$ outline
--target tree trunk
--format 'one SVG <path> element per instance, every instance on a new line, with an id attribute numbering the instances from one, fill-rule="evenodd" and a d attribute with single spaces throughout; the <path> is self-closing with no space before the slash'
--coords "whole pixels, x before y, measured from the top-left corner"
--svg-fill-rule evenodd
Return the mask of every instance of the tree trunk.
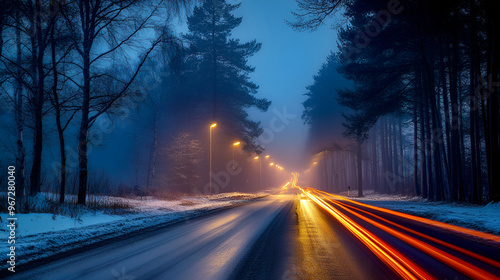
<path id="1" fill-rule="evenodd" d="M 404 183 L 405 177 L 404 162 L 404 149 L 403 145 L 404 143 L 403 139 L 402 126 L 402 121 L 400 117 L 398 122 L 399 142 L 399 146 L 400 160 L 399 167 L 400 165 L 400 170 L 399 172 L 401 180 L 401 185 L 405 185 Z M 406 185 L 405 188 L 406 190 Z"/>
<path id="2" fill-rule="evenodd" d="M 385 193 L 388 193 L 388 187 L 386 177 L 387 179 L 387 167 L 388 165 L 387 160 L 388 162 L 387 155 L 387 148 L 386 133 L 386 129 L 385 120 L 386 119 L 382 118 L 380 127 L 381 133 L 380 139 L 381 145 L 381 154 L 382 164 L 381 168 L 382 182 L 381 181 L 382 186 L 381 190 Z"/>
<path id="3" fill-rule="evenodd" d="M 159 119 L 158 121 L 159 115 L 159 110 L 157 106 L 156 107 L 154 121 L 154 129 L 153 142 L 152 153 L 152 157 L 150 165 L 151 169 L 151 178 L 149 183 L 148 184 L 148 188 L 153 188 L 154 186 L 154 182 L 156 174 L 156 165 L 158 149 L 158 125 Z"/>
<path id="4" fill-rule="evenodd" d="M 398 152 L 397 138 L 396 125 L 396 120 L 394 114 L 391 118 L 391 125 L 392 129 L 391 133 L 392 137 L 393 157 L 393 173 L 394 189 L 397 193 L 400 189 L 401 178 L 400 175 L 399 170 L 400 166 Z"/>
<path id="5" fill-rule="evenodd" d="M 413 164 L 414 162 L 413 171 L 413 183 L 415 195 L 420 196 L 421 194 L 421 190 L 419 185 L 418 176 L 418 170 L 419 172 L 418 165 L 419 161 L 418 152 L 418 125 L 417 104 L 418 100 L 417 99 L 417 94 L 415 90 L 414 93 L 413 115 Z"/>
<path id="6" fill-rule="evenodd" d="M 449 67 L 450 93 L 450 97 L 452 113 L 451 124 L 451 153 L 450 155 L 452 183 L 451 192 L 452 197 L 450 198 L 454 201 L 459 200 L 464 200 L 463 189 L 464 191 L 463 178 L 461 172 L 461 155 L 459 139 L 459 115 L 458 92 L 458 62 L 459 58 L 458 45 L 458 35 L 454 34 L 452 36 L 452 57 L 449 49 L 448 53 Z"/>
<path id="7" fill-rule="evenodd" d="M 423 110 L 422 97 L 418 101 L 419 106 L 420 124 L 420 141 L 421 161 L 421 165 L 420 172 L 421 178 L 420 178 L 422 197 L 425 198 L 429 198 L 428 185 L 428 181 L 427 176 L 428 178 L 427 157 L 428 159 L 427 152 L 427 145 L 425 123 L 425 119 Z"/>
<path id="8" fill-rule="evenodd" d="M 478 101 L 476 95 L 478 89 L 477 76 L 479 73 L 478 69 L 480 69 L 479 64 L 479 60 L 477 40 L 476 6 L 475 0 L 469 1 L 470 7 L 471 42 L 470 53 L 470 82 L 469 87 L 470 101 L 469 105 L 470 113 L 470 138 L 471 160 L 472 182 L 471 181 L 472 188 L 471 199 L 473 203 L 480 203 L 479 191 L 480 181 L 479 182 L 480 170 L 480 161 L 478 161 L 478 150 L 476 150 L 479 139 L 476 138 L 478 127 L 477 128 L 478 110 Z"/>
<path id="9" fill-rule="evenodd" d="M 487 111 L 489 118 L 489 152 L 491 160 L 488 170 L 489 176 L 489 191 L 491 199 L 495 201 L 500 201 L 500 175 L 498 171 L 500 167 L 499 138 L 499 119 L 500 115 L 499 108 L 498 91 L 500 67 L 500 35 L 497 34 L 500 32 L 500 20 L 496 12 L 495 7 L 498 2 L 490 0 L 487 3 L 487 28 L 488 48 L 487 52 L 488 62 L 488 67 L 487 71 L 488 77 L 488 86 L 489 94 L 487 100 Z"/>
<path id="10" fill-rule="evenodd" d="M 24 127 L 23 112 L 23 91 L 21 79 L 22 79 L 22 72 L 19 67 L 16 72 L 15 99 L 15 119 L 17 131 L 17 143 L 16 164 L 17 168 L 16 173 L 17 175 L 16 177 L 17 193 L 20 200 L 24 196 L 25 178 L 25 157 L 24 140 L 23 131 Z M 20 26 L 20 21 L 17 21 L 16 34 L 16 63 L 21 66 L 22 60 L 22 56 Z M 19 13 L 17 13 L 16 18 L 19 18 Z"/>
<path id="11" fill-rule="evenodd" d="M 424 100 L 424 107 L 425 141 L 426 157 L 427 177 L 428 195 L 430 200 L 435 200 L 435 183 L 433 174 L 432 170 L 432 160 L 433 152 L 431 146 L 432 137 L 431 136 L 431 120 L 429 114 L 429 104 L 427 96 L 423 96 Z"/>
<path id="12" fill-rule="evenodd" d="M 88 167 L 87 150 L 87 134 L 89 126 L 89 116 L 90 94 L 90 44 L 88 41 L 84 41 L 83 62 L 83 75 L 84 83 L 82 95 L 82 113 L 79 133 L 78 137 L 79 179 L 78 204 L 85 205 L 87 192 Z M 88 30 L 86 27 L 87 35 L 83 37 L 88 39 Z"/>
<path id="13" fill-rule="evenodd" d="M 32 50 L 33 56 L 32 55 L 33 98 L 34 137 L 33 144 L 33 159 L 30 177 L 30 195 L 36 195 L 41 190 L 41 167 L 43 143 L 43 126 L 42 117 L 44 98 L 44 79 L 43 64 L 44 42 L 42 38 L 41 21 L 40 23 L 41 17 L 35 16 L 32 23 L 32 27 L 33 35 L 31 39 Z M 34 13 L 39 14 L 41 9 L 39 0 L 35 1 L 35 8 Z"/>
<path id="14" fill-rule="evenodd" d="M 439 72 L 440 76 L 440 80 L 442 84 L 443 104 L 444 113 L 445 121 L 445 131 L 446 141 L 445 139 L 446 147 L 443 152 L 444 156 L 444 163 L 447 181 L 447 186 L 448 198 L 450 195 L 451 173 L 451 137 L 450 114 L 448 92 L 448 85 L 446 77 L 444 56 L 443 45 L 441 36 L 439 37 L 440 55 Z"/>
<path id="15" fill-rule="evenodd" d="M 363 192 L 362 167 L 362 143 L 358 141 L 357 142 L 357 177 L 358 193 L 358 197 L 362 197 L 363 196 Z"/>
<path id="16" fill-rule="evenodd" d="M 378 168 L 377 147 L 377 140 L 376 142 L 377 136 L 377 128 L 373 126 L 372 133 L 372 167 L 371 171 L 372 175 L 372 185 L 373 189 L 378 191 L 379 187 L 378 178 Z"/>

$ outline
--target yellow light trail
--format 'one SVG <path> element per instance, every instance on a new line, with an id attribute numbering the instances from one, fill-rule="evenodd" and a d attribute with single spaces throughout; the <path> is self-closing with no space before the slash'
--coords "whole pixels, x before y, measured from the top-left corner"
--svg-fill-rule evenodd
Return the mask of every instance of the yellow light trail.
<path id="1" fill-rule="evenodd" d="M 364 213 L 382 221 L 396 227 L 428 240 L 449 248 L 456 251 L 469 256 L 476 259 L 489 264 L 495 267 L 500 268 L 500 262 L 491 259 L 486 257 L 454 245 L 438 239 L 419 232 L 403 226 L 383 218 L 375 214 L 369 212 L 338 201 L 334 201 L 328 198 L 326 199 L 332 202 L 339 204 L 357 211 Z"/>
<path id="2" fill-rule="evenodd" d="M 435 278 L 412 261 L 406 257 L 394 248 L 371 233 L 327 203 L 322 199 L 316 195 L 310 193 L 310 191 L 305 191 L 299 187 L 302 192 L 324 209 L 328 211 L 333 216 L 361 241 L 371 251 L 384 263 L 403 279 L 435 279 Z"/>
<path id="3" fill-rule="evenodd" d="M 460 234 L 465 234 L 473 236 L 479 238 L 488 240 L 496 242 L 500 242 L 500 236 L 498 236 L 470 229 L 465 228 L 436 221 L 399 212 L 375 206 L 370 205 L 353 200 L 340 196 L 332 194 L 318 190 L 314 190 L 318 192 L 336 199 L 348 201 L 348 202 L 368 208 L 376 210 L 397 216 L 426 224 L 435 226 L 456 232 Z"/>
<path id="4" fill-rule="evenodd" d="M 341 204 L 331 200 L 329 200 L 346 211 L 367 222 L 401 240 L 438 260 L 443 263 L 474 279 L 482 279 L 486 280 L 491 279 L 500 279 L 500 278 L 488 272 L 477 267 L 433 246 L 419 240 L 406 234 L 397 231 L 384 225 L 370 219 L 349 209 Z"/>

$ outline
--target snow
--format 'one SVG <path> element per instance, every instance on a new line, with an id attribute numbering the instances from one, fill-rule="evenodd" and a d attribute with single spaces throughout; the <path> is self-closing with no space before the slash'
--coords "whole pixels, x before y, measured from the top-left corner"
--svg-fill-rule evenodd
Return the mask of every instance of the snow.
<path id="1" fill-rule="evenodd" d="M 242 201 L 258 197 L 262 197 L 268 195 L 267 193 L 247 194 L 236 192 L 228 193 L 191 197 L 186 197 L 176 200 L 163 200 L 151 196 L 143 197 L 142 199 L 134 198 L 136 199 L 122 198 L 114 198 L 115 201 L 119 201 L 127 204 L 137 211 L 153 214 L 164 214 L 165 212 L 194 210 L 210 208 L 217 208 L 231 205 L 236 201 Z"/>
<path id="2" fill-rule="evenodd" d="M 236 267 L 247 255 L 252 246 L 267 228 L 280 226 L 273 222 L 278 215 L 286 215 L 285 210 L 295 198 L 295 195 L 277 195 L 267 197 L 251 203 L 199 219 L 191 220 L 163 230 L 159 230 L 153 234 L 144 233 L 144 228 L 136 235 L 131 234 L 124 240 L 96 246 L 95 250 L 83 252 L 76 254 L 69 254 L 63 259 L 45 264 L 25 273 L 16 274 L 14 279 L 124 279 L 143 278 L 168 279 L 228 279 Z M 156 214 L 155 218 L 165 216 Z"/>
<path id="3" fill-rule="evenodd" d="M 350 199 L 357 200 L 364 203 L 422 217 L 459 226 L 494 234 L 500 235 L 500 203 L 490 203 L 484 206 L 465 203 L 438 202 L 426 200 L 419 197 L 410 196 L 379 194 L 369 190 L 364 192 L 364 197 L 360 198 L 354 197 L 355 193 L 351 193 Z M 340 195 L 346 195 L 345 192 Z"/>
<path id="4" fill-rule="evenodd" d="M 99 213 L 88 213 L 78 218 L 72 218 L 67 216 L 42 213 L 32 213 L 28 214 L 18 214 L 15 216 L 17 219 L 17 233 L 20 237 L 53 231 L 63 230 L 70 228 L 79 228 L 104 223 L 109 223 L 118 220 L 125 219 L 125 217 L 117 215 L 110 215 Z M 1 239 L 7 238 L 7 233 L 3 227 L 0 236 Z M 1 221 L 6 221 L 8 214 L 0 214 Z"/>
<path id="5" fill-rule="evenodd" d="M 16 262 L 16 266 L 37 259 L 48 257 L 55 254 L 93 244 L 113 238 L 152 230 L 173 223 L 244 203 L 251 199 L 260 198 L 268 195 L 268 193 L 249 194 L 237 193 L 224 193 L 224 194 L 197 196 L 188 196 L 175 200 L 163 200 L 152 197 L 135 198 L 105 197 L 100 198 L 116 202 L 125 202 L 130 209 L 116 214 L 105 213 L 104 210 L 95 210 L 79 207 L 67 211 L 68 215 L 43 213 L 16 214 L 16 255 L 21 256 Z M 0 246 L 0 269 L 6 268 L 8 264 L 6 263 L 9 246 Z M 43 195 L 39 195 L 31 201 L 41 209 L 50 202 Z M 0 240 L 7 240 L 9 227 L 3 226 L 0 230 Z M 3 212 L 0 216 L 0 222 L 5 225 L 9 216 Z"/>

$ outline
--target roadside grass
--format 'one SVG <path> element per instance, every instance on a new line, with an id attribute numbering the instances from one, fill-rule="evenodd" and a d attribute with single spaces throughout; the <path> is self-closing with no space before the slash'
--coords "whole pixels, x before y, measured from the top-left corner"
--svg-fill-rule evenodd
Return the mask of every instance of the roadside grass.
<path id="1" fill-rule="evenodd" d="M 68 216 L 72 218 L 77 218 L 84 214 L 84 213 L 101 211 L 107 214 L 121 214 L 131 212 L 133 212 L 133 208 L 124 200 L 115 200 L 107 196 L 95 195 L 88 195 L 86 205 L 77 205 L 77 195 L 65 195 L 65 203 L 61 204 L 59 202 L 59 194 L 51 193 L 40 193 L 34 196 L 27 196 L 16 200 L 15 213 L 45 213 Z M 8 210 L 7 194 L 3 191 L 0 195 L 0 211 L 7 214 Z"/>

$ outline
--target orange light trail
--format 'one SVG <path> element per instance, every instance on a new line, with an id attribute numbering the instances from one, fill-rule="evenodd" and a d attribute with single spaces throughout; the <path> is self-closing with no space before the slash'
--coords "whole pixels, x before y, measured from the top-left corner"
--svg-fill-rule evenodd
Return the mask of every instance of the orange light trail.
<path id="1" fill-rule="evenodd" d="M 476 259 L 489 264 L 495 267 L 500 268 L 500 262 L 491 259 L 473 252 L 467 250 L 462 248 L 438 239 L 419 232 L 403 226 L 383 218 L 375 214 L 369 212 L 338 201 L 334 201 L 331 199 L 327 198 L 328 201 L 339 204 L 354 210 L 364 213 L 398 228 L 402 229 L 413 234 L 431 241 L 461 253 L 469 256 Z"/>
<path id="2" fill-rule="evenodd" d="M 419 240 L 406 234 L 397 231 L 384 225 L 370 219 L 362 215 L 351 210 L 337 202 L 329 200 L 346 211 L 371 224 L 381 229 L 407 243 L 447 265 L 468 276 L 474 279 L 500 279 L 500 278 L 492 274 L 456 257 L 433 246 Z"/>
<path id="3" fill-rule="evenodd" d="M 484 239 L 496 242 L 500 242 L 500 236 L 498 236 L 470 229 L 465 228 L 436 221 L 420 217 L 391 210 L 370 205 L 353 200 L 345 198 L 341 196 L 335 195 L 319 190 L 315 190 L 315 191 L 339 200 L 344 200 L 354 204 L 379 211 L 397 216 L 415 221 L 434 226 L 442 228 L 456 232 L 461 234 L 465 234 Z"/>
<path id="4" fill-rule="evenodd" d="M 371 233 L 327 203 L 319 197 L 299 187 L 302 192 L 335 217 L 340 222 L 376 255 L 384 263 L 403 279 L 435 279 L 435 278 L 401 253 L 394 248 Z"/>

